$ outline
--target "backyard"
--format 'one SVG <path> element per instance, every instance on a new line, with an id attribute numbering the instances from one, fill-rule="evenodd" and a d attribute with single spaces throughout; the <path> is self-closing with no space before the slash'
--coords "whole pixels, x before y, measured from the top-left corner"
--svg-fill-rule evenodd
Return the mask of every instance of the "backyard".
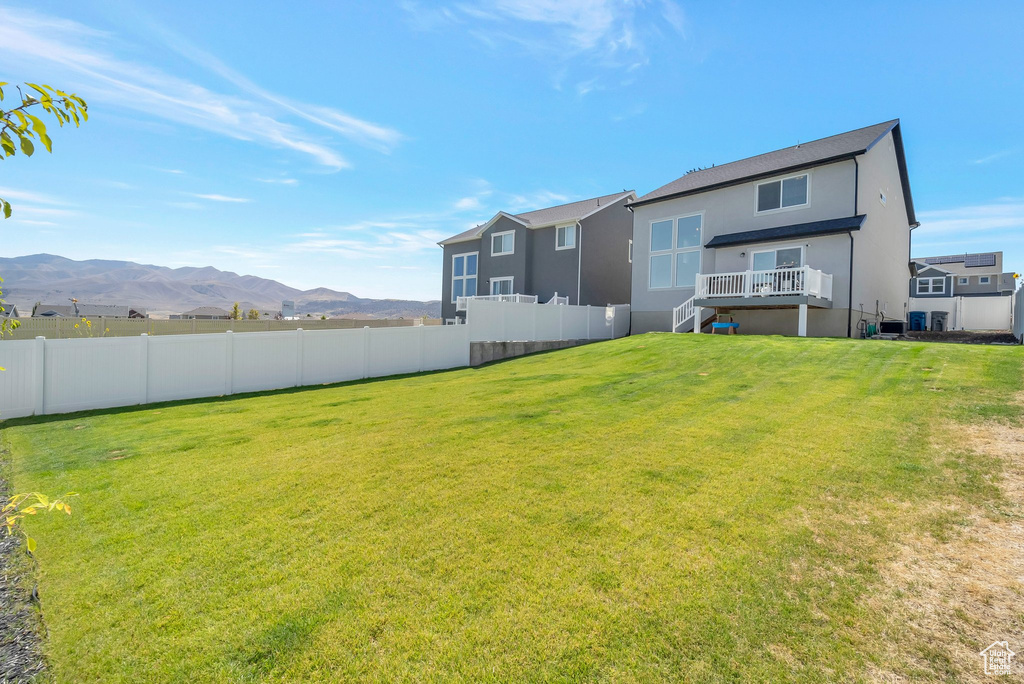
<path id="1" fill-rule="evenodd" d="M 981 676 L 977 652 L 992 641 L 1021 635 L 1020 586 L 990 580 L 988 614 L 962 605 L 951 583 L 971 577 L 972 567 L 940 568 L 940 558 L 978 558 L 1006 569 L 998 548 L 985 549 L 987 526 L 1019 526 L 1021 509 L 1011 487 L 1021 462 L 990 442 L 974 449 L 971 435 L 1019 434 L 1024 350 L 1006 347 L 738 336 L 648 334 L 480 367 L 301 390 L 9 421 L 0 432 L 17 491 L 79 492 L 73 516 L 33 518 L 48 664 L 57 681 L 542 680 L 835 681 L 901 676 L 937 682 Z"/>

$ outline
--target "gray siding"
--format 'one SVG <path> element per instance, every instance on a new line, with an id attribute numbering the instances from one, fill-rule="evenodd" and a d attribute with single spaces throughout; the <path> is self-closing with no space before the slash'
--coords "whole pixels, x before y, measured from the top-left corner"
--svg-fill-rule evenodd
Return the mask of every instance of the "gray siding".
<path id="1" fill-rule="evenodd" d="M 572 304 L 577 304 L 577 279 L 579 259 L 579 228 L 574 226 L 577 233 L 576 248 L 570 249 L 556 250 L 556 227 L 530 230 L 532 243 L 531 275 L 532 279 L 524 293 L 537 295 L 541 302 L 548 302 L 557 291 L 559 296 L 569 296 Z"/>
<path id="2" fill-rule="evenodd" d="M 577 243 L 582 252 L 582 270 L 580 303 L 601 306 L 630 302 L 632 267 L 629 261 L 629 243 L 632 236 L 633 215 L 625 206 L 627 200 L 623 199 L 616 204 L 582 220 L 582 237 Z"/>
<path id="3" fill-rule="evenodd" d="M 530 230 L 521 224 L 503 216 L 487 229 L 481 237 L 481 248 L 478 290 L 480 294 L 490 294 L 491 278 L 513 277 L 513 293 L 528 293 L 530 269 L 530 255 L 531 251 Z M 493 234 L 514 230 L 515 236 L 514 253 L 509 255 L 491 256 Z"/>
<path id="4" fill-rule="evenodd" d="M 446 245 L 443 248 L 442 288 L 441 311 L 442 319 L 456 317 L 455 304 L 452 300 L 452 262 L 455 255 L 473 252 L 482 252 L 480 239 L 466 242 Z M 477 294 L 482 292 L 482 287 L 478 275 Z"/>

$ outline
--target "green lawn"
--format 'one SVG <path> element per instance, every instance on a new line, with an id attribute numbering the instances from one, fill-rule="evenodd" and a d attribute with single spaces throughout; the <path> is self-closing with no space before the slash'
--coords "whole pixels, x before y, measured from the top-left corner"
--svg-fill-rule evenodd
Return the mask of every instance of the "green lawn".
<path id="1" fill-rule="evenodd" d="M 1023 349 L 1005 347 L 653 334 L 544 354 L 479 368 L 312 389 L 12 423 L 1 435 L 13 455 L 16 489 L 81 493 L 74 516 L 30 521 L 39 543 L 40 585 L 51 669 L 60 681 L 556 680 L 829 681 L 862 678 L 900 631 L 865 599 L 880 583 L 879 564 L 907 534 L 944 534 L 954 522 L 939 509 L 945 500 L 988 502 L 1000 496 L 991 479 L 999 464 L 965 452 L 928 446 L 954 434 L 956 421 L 1019 420 Z"/>

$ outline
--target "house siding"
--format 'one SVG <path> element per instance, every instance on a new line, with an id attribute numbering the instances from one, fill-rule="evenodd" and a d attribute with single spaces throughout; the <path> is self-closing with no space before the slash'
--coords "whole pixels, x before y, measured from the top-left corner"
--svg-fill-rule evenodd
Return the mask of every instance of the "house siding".
<path id="1" fill-rule="evenodd" d="M 577 280 L 579 261 L 579 228 L 574 225 L 576 232 L 576 248 L 570 249 L 556 250 L 556 226 L 530 230 L 532 245 L 531 274 L 532 282 L 527 283 L 524 293 L 537 295 L 540 302 L 548 302 L 557 291 L 559 296 L 569 296 L 571 304 L 577 304 Z"/>
<path id="2" fill-rule="evenodd" d="M 631 315 L 634 333 L 671 329 L 672 309 L 693 296 L 694 288 L 649 289 L 650 223 L 660 219 L 703 212 L 702 245 L 719 235 L 854 215 L 855 164 L 849 160 L 806 169 L 810 179 L 809 204 L 803 207 L 761 214 L 756 213 L 756 186 L 769 178 L 641 206 L 634 209 Z M 846 313 L 835 314 L 837 308 L 848 309 L 849 239 L 845 234 L 701 250 L 701 273 L 740 271 L 749 269 L 751 251 L 761 248 L 797 244 L 806 245 L 805 260 L 808 265 L 833 275 L 833 309 L 827 314 L 816 310 L 809 313 L 809 332 L 817 328 L 833 335 L 846 335 Z M 784 310 L 750 312 L 735 312 L 734 316 L 745 332 L 765 331 L 795 333 L 796 325 L 789 326 L 789 314 Z M 802 172 L 791 172 L 778 177 L 788 177 Z M 774 325 L 762 324 L 761 321 L 775 321 Z"/>
<path id="3" fill-rule="evenodd" d="M 480 252 L 480 258 L 483 258 L 480 239 L 471 241 L 445 245 L 443 249 L 441 314 L 443 320 L 456 317 L 456 304 L 451 301 L 452 287 L 452 259 L 455 255 L 474 252 Z M 478 274 L 477 289 L 476 295 L 483 290 Z"/>
<path id="4" fill-rule="evenodd" d="M 582 275 L 579 302 L 585 305 L 605 306 L 609 304 L 621 304 L 630 302 L 632 269 L 629 259 L 629 242 L 632 236 L 633 215 L 626 207 L 627 197 L 582 220 L 582 238 L 578 240 L 578 248 L 582 250 Z"/>

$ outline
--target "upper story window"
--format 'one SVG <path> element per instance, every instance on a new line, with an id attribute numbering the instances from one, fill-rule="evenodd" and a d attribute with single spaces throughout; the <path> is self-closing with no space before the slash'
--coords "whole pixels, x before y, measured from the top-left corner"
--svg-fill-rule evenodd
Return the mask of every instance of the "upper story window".
<path id="1" fill-rule="evenodd" d="M 651 222 L 651 234 L 649 284 L 650 289 L 678 287 L 694 287 L 700 267 L 702 220 L 703 214 L 693 215 Z"/>
<path id="2" fill-rule="evenodd" d="M 756 271 L 770 270 L 786 268 L 795 268 L 803 265 L 803 247 L 797 246 L 754 252 L 752 254 L 752 269 Z"/>
<path id="3" fill-rule="evenodd" d="M 969 281 L 969 277 L 959 277 L 958 280 L 958 285 L 968 285 Z"/>
<path id="4" fill-rule="evenodd" d="M 571 249 L 575 247 L 576 241 L 576 227 L 574 223 L 569 225 L 561 226 L 556 227 L 556 250 Z"/>
<path id="5" fill-rule="evenodd" d="M 917 294 L 945 294 L 945 277 L 934 277 L 932 278 L 918 278 L 917 283 Z"/>
<path id="6" fill-rule="evenodd" d="M 491 238 L 491 256 L 514 254 L 515 231 L 505 231 L 498 233 L 494 233 Z"/>
<path id="7" fill-rule="evenodd" d="M 991 283 L 991 277 L 989 276 L 980 276 L 979 279 L 979 284 L 985 285 Z"/>
<path id="8" fill-rule="evenodd" d="M 477 290 L 478 252 L 453 255 L 452 284 L 451 302 L 455 302 L 459 296 L 476 296 Z"/>
<path id="9" fill-rule="evenodd" d="M 758 213 L 806 205 L 808 201 L 808 188 L 809 178 L 807 174 L 757 184 L 757 209 Z"/>

